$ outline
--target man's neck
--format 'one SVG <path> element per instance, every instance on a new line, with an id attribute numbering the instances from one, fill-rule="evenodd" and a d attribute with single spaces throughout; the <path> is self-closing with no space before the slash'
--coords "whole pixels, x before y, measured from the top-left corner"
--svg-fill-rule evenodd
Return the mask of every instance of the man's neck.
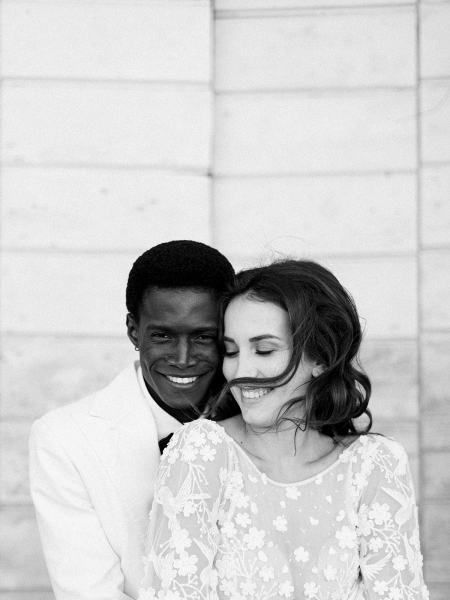
<path id="1" fill-rule="evenodd" d="M 169 405 L 164 402 L 159 394 L 144 380 L 145 385 L 149 393 L 158 406 L 164 411 L 171 416 L 181 423 L 186 423 L 194 420 L 200 417 L 201 411 L 202 410 L 195 407 L 175 408 Z"/>

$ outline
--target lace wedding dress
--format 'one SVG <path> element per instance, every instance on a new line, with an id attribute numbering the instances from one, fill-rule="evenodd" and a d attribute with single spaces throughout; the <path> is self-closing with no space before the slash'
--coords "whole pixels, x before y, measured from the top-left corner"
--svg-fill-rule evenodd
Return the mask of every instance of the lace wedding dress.
<path id="1" fill-rule="evenodd" d="M 378 435 L 361 436 L 342 452 L 336 462 L 314 477 L 295 483 L 285 484 L 272 480 L 258 470 L 247 455 L 219 424 L 206 420 L 200 420 L 184 426 L 175 434 L 163 456 L 150 521 L 148 554 L 145 559 L 147 569 L 138 600 L 270 600 L 425 600 L 429 596 L 423 581 L 416 508 L 406 453 L 398 443 Z"/>

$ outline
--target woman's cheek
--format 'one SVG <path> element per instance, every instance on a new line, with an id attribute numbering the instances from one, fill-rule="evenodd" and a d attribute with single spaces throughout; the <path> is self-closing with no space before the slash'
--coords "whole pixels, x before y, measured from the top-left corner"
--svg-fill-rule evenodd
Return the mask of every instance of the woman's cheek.
<path id="1" fill-rule="evenodd" d="M 239 403 L 240 399 L 240 395 L 239 388 L 238 388 L 235 386 L 234 385 L 231 389 L 232 396 L 233 396 L 235 400 Z"/>
<path id="2" fill-rule="evenodd" d="M 226 358 L 223 359 L 222 371 L 224 376 L 227 381 L 233 379 L 232 371 L 233 371 L 232 365 L 230 360 Z"/>

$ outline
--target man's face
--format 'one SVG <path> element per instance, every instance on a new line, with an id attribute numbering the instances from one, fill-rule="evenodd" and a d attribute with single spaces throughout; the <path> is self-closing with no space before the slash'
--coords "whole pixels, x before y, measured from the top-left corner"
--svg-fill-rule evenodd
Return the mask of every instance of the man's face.
<path id="1" fill-rule="evenodd" d="M 149 288 L 143 298 L 137 323 L 131 314 L 127 318 L 128 336 L 133 344 L 139 348 L 143 377 L 149 387 L 155 390 L 166 404 L 175 409 L 182 409 L 201 405 L 206 396 L 219 364 L 219 356 L 217 344 L 218 302 L 210 291 L 191 288 Z"/>

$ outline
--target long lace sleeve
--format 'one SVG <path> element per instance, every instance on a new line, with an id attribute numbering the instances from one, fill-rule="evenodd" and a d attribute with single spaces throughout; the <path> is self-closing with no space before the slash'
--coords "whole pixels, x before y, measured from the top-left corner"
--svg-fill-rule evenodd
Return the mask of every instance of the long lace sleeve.
<path id="1" fill-rule="evenodd" d="M 417 510 L 407 456 L 402 446 L 391 440 L 381 438 L 376 450 L 371 456 L 366 455 L 355 485 L 367 481 L 362 497 L 358 515 L 358 524 L 360 535 L 361 572 L 367 597 L 371 600 L 427 600 L 429 596 L 423 580 L 422 571 L 422 557 L 420 549 Z"/>
<path id="2" fill-rule="evenodd" d="M 218 426 L 206 420 L 201 420 L 183 427 L 174 436 L 164 453 L 159 472 L 150 519 L 147 545 L 148 549 L 145 559 L 145 574 L 139 594 L 139 600 L 216 600 L 217 573 L 212 565 L 217 551 L 218 533 L 217 523 L 221 501 L 221 479 L 227 459 L 226 444 Z"/>

